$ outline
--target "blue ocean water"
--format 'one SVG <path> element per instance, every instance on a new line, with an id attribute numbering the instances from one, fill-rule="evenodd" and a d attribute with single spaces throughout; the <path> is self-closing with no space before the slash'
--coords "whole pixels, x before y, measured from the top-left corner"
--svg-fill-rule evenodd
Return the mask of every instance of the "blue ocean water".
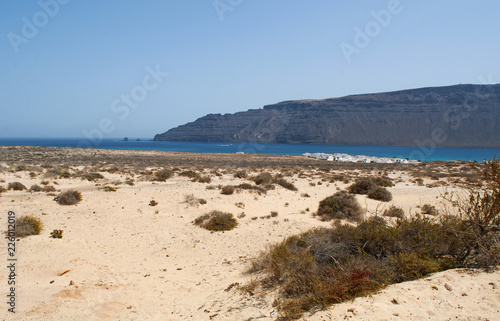
<path id="1" fill-rule="evenodd" d="M 288 144 L 233 143 L 172 142 L 158 142 L 147 139 L 124 141 L 120 139 L 107 138 L 97 143 L 80 138 L 0 138 L 0 145 L 7 146 L 42 146 L 80 148 L 90 148 L 128 150 L 151 150 L 202 153 L 230 153 L 243 152 L 249 154 L 299 155 L 307 152 L 312 153 L 344 153 L 354 155 L 362 155 L 382 157 L 393 157 L 415 159 L 423 161 L 446 160 L 461 160 L 482 161 L 493 158 L 500 152 L 500 148 L 459 148 L 422 146 L 424 147 L 406 146 L 382 146 L 336 145 Z"/>

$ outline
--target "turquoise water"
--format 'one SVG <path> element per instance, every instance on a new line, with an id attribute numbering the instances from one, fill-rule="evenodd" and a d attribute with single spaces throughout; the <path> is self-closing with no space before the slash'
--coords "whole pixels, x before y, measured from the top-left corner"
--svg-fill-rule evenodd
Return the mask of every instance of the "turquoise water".
<path id="1" fill-rule="evenodd" d="M 460 148 L 440 147 L 388 146 L 321 145 L 299 144 L 268 144 L 246 143 L 209 143 L 187 142 L 160 142 L 143 139 L 139 141 L 131 140 L 126 142 L 121 139 L 104 139 L 99 142 L 91 142 L 85 139 L 74 138 L 0 138 L 0 145 L 38 146 L 95 148 L 104 149 L 133 150 L 151 150 L 185 152 L 204 153 L 232 153 L 241 152 L 253 154 L 300 155 L 307 152 L 312 153 L 345 153 L 353 155 L 362 155 L 382 157 L 393 157 L 415 159 L 423 161 L 444 160 L 463 160 L 482 161 L 486 159 L 491 159 L 500 152 L 500 148 Z"/>

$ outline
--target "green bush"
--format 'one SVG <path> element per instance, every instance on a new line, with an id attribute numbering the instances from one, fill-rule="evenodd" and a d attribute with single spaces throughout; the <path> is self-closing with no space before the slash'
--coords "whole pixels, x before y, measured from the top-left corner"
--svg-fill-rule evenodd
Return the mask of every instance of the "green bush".
<path id="1" fill-rule="evenodd" d="M 237 220 L 233 216 L 231 213 L 227 213 L 219 211 L 213 211 L 209 213 L 199 217 L 194 221 L 194 224 L 211 231 L 228 231 L 234 229 L 238 224 Z"/>
<path id="2" fill-rule="evenodd" d="M 364 212 L 354 196 L 342 191 L 331 196 L 326 198 L 320 202 L 317 213 L 316 215 L 320 217 L 320 219 L 324 221 L 328 221 L 334 219 L 347 219 L 353 221 L 360 221 Z"/>
<path id="3" fill-rule="evenodd" d="M 77 191 L 73 190 L 69 190 L 67 191 L 62 193 L 54 199 L 58 204 L 63 205 L 74 205 L 81 201 L 82 199 L 81 193 Z"/>
<path id="4" fill-rule="evenodd" d="M 367 194 L 368 198 L 381 201 L 388 202 L 392 200 L 392 194 L 385 188 L 377 186 L 377 187 L 372 188 Z"/>

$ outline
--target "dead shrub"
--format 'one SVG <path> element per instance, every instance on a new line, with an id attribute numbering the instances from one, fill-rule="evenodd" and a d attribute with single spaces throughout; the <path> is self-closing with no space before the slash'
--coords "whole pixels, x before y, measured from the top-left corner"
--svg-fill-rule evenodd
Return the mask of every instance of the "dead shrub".
<path id="1" fill-rule="evenodd" d="M 348 192 L 354 194 L 366 194 L 371 190 L 376 187 L 375 183 L 372 180 L 364 178 L 362 179 L 358 179 L 352 184 L 348 187 Z"/>
<path id="2" fill-rule="evenodd" d="M 38 218 L 32 215 L 23 216 L 16 220 L 16 230 L 15 228 L 16 237 L 20 237 L 20 238 L 32 235 L 39 235 L 43 229 L 44 226 L 42 221 Z"/>
<path id="3" fill-rule="evenodd" d="M 286 189 L 293 191 L 297 191 L 297 189 L 294 184 L 287 181 L 286 179 L 282 178 L 276 178 L 278 179 L 274 179 L 272 182 L 285 188 Z"/>
<path id="4" fill-rule="evenodd" d="M 438 213 L 437 209 L 433 206 L 429 204 L 424 204 L 421 208 L 421 213 L 424 214 L 431 215 L 435 216 L 439 214 Z"/>
<path id="5" fill-rule="evenodd" d="M 54 199 L 58 204 L 63 205 L 74 205 L 80 202 L 82 199 L 81 193 L 78 191 L 73 190 L 69 190 L 67 191 L 62 193 Z"/>
<path id="6" fill-rule="evenodd" d="M 388 217 L 393 217 L 402 219 L 405 215 L 404 210 L 398 207 L 392 206 L 390 208 L 385 210 L 382 215 Z"/>
<path id="7" fill-rule="evenodd" d="M 261 173 L 256 176 L 251 178 L 251 179 L 256 185 L 260 185 L 267 184 L 271 183 L 271 182 L 273 178 L 271 174 L 267 172 L 263 172 L 265 173 Z"/>
<path id="8" fill-rule="evenodd" d="M 9 190 L 13 190 L 17 191 L 26 190 L 27 188 L 22 183 L 18 182 L 11 182 L 10 184 L 9 182 L 7 189 Z"/>
<path id="9" fill-rule="evenodd" d="M 225 185 L 227 186 L 223 186 L 221 190 L 221 194 L 226 195 L 231 195 L 235 192 L 236 188 L 235 186 L 229 185 Z"/>
<path id="10" fill-rule="evenodd" d="M 231 213 L 227 213 L 219 211 L 213 211 L 209 213 L 199 217 L 194 221 L 194 224 L 211 231 L 228 231 L 234 229 L 238 224 L 237 220 L 233 216 Z"/>
<path id="11" fill-rule="evenodd" d="M 388 202 L 392 200 L 392 195 L 386 188 L 377 186 L 373 188 L 367 193 L 367 197 L 371 199 L 377 200 L 379 201 Z"/>

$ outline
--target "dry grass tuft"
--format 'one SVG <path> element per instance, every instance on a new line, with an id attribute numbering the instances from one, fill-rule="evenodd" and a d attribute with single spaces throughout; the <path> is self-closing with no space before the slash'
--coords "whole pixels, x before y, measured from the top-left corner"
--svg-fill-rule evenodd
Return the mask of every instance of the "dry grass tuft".
<path id="1" fill-rule="evenodd" d="M 238 224 L 237 220 L 233 216 L 233 214 L 219 211 L 213 211 L 209 213 L 199 217 L 194 221 L 194 224 L 211 231 L 228 231 L 234 229 Z"/>
<path id="2" fill-rule="evenodd" d="M 32 215 L 24 216 L 19 218 L 16 222 L 16 237 L 24 237 L 32 235 L 39 235 L 43 229 L 44 226 L 42 221 L 38 218 Z"/>
<path id="3" fill-rule="evenodd" d="M 67 191 L 62 193 L 54 199 L 58 204 L 63 205 L 74 205 L 80 202 L 82 199 L 81 193 L 78 191 L 73 190 L 69 190 Z"/>

